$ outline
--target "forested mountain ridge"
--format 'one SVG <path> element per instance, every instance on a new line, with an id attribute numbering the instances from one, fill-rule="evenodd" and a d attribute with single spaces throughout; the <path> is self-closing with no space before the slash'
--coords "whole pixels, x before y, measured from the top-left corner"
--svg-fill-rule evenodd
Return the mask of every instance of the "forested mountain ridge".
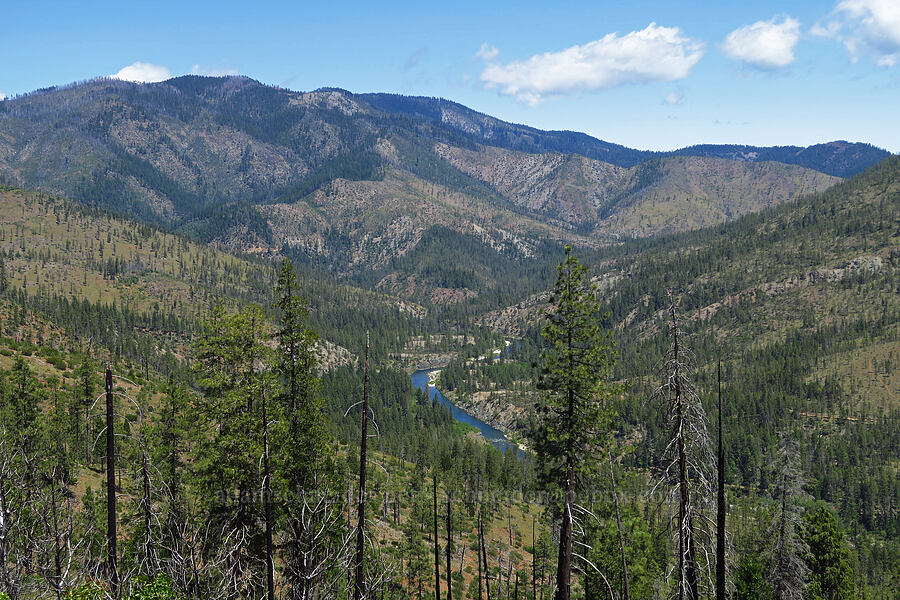
<path id="1" fill-rule="evenodd" d="M 700 231 L 647 240 L 634 240 L 601 252 L 591 264 L 593 277 L 610 312 L 610 324 L 618 330 L 624 355 L 633 357 L 633 362 L 621 361 L 621 366 L 647 364 L 636 357 L 653 353 L 649 346 L 665 317 L 669 289 L 677 296 L 688 332 L 699 336 L 711 359 L 721 355 L 715 350 L 716 343 L 763 353 L 797 334 L 810 334 L 830 327 L 844 328 L 863 321 L 884 330 L 878 335 L 847 333 L 859 340 L 833 357 L 826 351 L 804 376 L 827 378 L 846 387 L 846 399 L 854 399 L 845 409 L 891 413 L 897 408 L 897 370 L 879 362 L 900 354 L 897 293 L 900 268 L 900 158 L 891 158 L 825 192 Z M 483 314 L 479 320 L 508 335 L 529 336 L 549 298 L 545 291 L 511 306 Z M 866 378 L 852 374 L 847 366 L 853 357 L 868 357 Z"/>
<path id="2" fill-rule="evenodd" d="M 535 154 L 551 153 L 574 154 L 628 168 L 656 158 L 668 156 L 700 156 L 752 162 L 774 161 L 801 166 L 839 177 L 848 177 L 889 156 L 888 152 L 868 144 L 839 141 L 818 144 L 804 148 L 795 146 L 765 147 L 705 144 L 692 146 L 672 151 L 642 151 L 597 139 L 585 134 L 571 131 L 544 131 L 525 126 L 507 123 L 448 100 L 422 97 L 410 97 L 393 94 L 357 94 L 356 96 L 387 112 L 416 116 L 454 129 L 476 143 L 516 151 Z"/>
<path id="3" fill-rule="evenodd" d="M 383 263 L 384 256 L 406 252 L 429 226 L 445 226 L 467 235 L 480 227 L 493 242 L 507 238 L 568 241 L 584 246 L 605 243 L 613 236 L 639 236 L 702 226 L 823 188 L 835 180 L 775 161 L 758 165 L 748 160 L 788 160 L 790 152 L 772 149 L 729 149 L 720 161 L 708 158 L 722 153 L 705 147 L 678 157 L 633 151 L 579 134 L 546 132 L 503 123 L 447 101 L 354 93 L 329 88 L 302 94 L 263 85 L 244 77 L 211 78 L 187 76 L 156 84 L 141 85 L 106 79 L 36 92 L 0 103 L 0 182 L 52 192 L 135 219 L 242 250 L 291 253 L 345 274 Z M 540 163 L 592 161 L 589 169 L 548 169 L 542 177 L 556 201 L 536 204 L 533 191 L 498 185 L 449 157 L 445 148 L 477 154 L 476 161 L 488 165 L 505 148 L 526 153 Z M 807 152 L 805 165 L 829 172 L 852 173 L 887 153 L 861 145 L 838 142 Z M 380 228 L 385 226 L 401 242 L 399 247 L 371 232 L 375 214 Z M 750 194 L 745 182 L 759 178 L 759 169 L 766 171 L 767 190 Z M 663 220 L 653 213 L 657 203 L 665 204 Z M 703 174 L 699 188 L 689 173 Z M 367 218 L 347 221 L 348 211 Z M 621 177 L 620 165 L 636 169 Z"/>

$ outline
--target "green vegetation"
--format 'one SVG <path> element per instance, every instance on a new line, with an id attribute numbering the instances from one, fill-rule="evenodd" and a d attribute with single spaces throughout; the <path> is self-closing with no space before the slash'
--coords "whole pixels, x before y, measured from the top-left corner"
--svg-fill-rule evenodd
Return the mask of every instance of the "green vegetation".
<path id="1" fill-rule="evenodd" d="M 48 596 L 89 598 L 108 593 L 106 469 L 105 424 L 97 403 L 106 362 L 115 376 L 118 556 L 122 598 L 261 597 L 271 567 L 279 595 L 335 597 L 346 591 L 361 428 L 355 405 L 363 390 L 362 352 L 366 328 L 371 332 L 370 429 L 366 503 L 366 584 L 386 600 L 433 595 L 432 554 L 436 548 L 458 599 L 490 589 L 492 596 L 550 596 L 554 591 L 561 501 L 545 484 L 560 481 L 567 459 L 581 462 L 574 501 L 582 515 L 574 528 L 572 598 L 623 597 L 626 578 L 633 598 L 667 597 L 679 587 L 671 502 L 655 489 L 673 433 L 661 401 L 652 399 L 671 345 L 664 335 L 672 289 L 686 346 L 691 348 L 700 410 L 711 412 L 717 360 L 723 360 L 725 452 L 735 595 L 742 598 L 775 598 L 791 586 L 812 598 L 892 597 L 897 594 L 898 516 L 896 360 L 900 353 L 898 159 L 892 159 L 829 191 L 715 228 L 583 252 L 585 274 L 568 256 L 560 280 L 582 290 L 567 305 L 559 289 L 552 305 L 572 309 L 541 320 L 558 244 L 531 245 L 539 254 L 528 261 L 511 249 L 488 252 L 477 238 L 448 227 L 427 228 L 409 252 L 341 282 L 308 266 L 295 270 L 266 253 L 237 255 L 38 193 L 4 189 L 0 206 L 0 509 L 0 590 L 16 600 Z M 520 409 L 514 434 L 541 453 L 496 450 L 411 386 L 408 373 L 420 360 L 450 360 L 438 383 L 462 398 L 482 393 Z M 479 291 L 469 302 L 445 306 L 399 299 L 384 279 L 398 270 L 432 286 Z M 568 373 L 586 402 L 583 419 L 554 420 Z M 575 356 L 586 368 L 567 372 L 560 342 L 576 320 L 585 332 Z M 783 461 L 784 434 L 791 431 L 799 458 Z M 501 356 L 475 361 L 507 340 L 513 343 Z M 274 124 L 259 122 L 260 135 L 277 136 Z M 771 526 L 789 518 L 793 524 L 774 537 Z M 606 342 L 614 340 L 620 357 L 613 365 Z M 784 571 L 785 556 L 801 571 Z M 610 384 L 596 387 L 607 368 Z M 202 96 L 212 88 L 184 88 Z"/>

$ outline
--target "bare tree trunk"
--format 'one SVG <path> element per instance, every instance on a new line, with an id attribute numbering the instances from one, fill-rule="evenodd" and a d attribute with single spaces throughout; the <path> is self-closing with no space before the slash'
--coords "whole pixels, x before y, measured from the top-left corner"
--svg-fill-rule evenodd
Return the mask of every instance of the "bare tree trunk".
<path id="1" fill-rule="evenodd" d="M 369 342 L 369 334 L 367 330 L 366 341 L 363 400 L 361 430 L 359 490 L 358 516 L 356 548 L 354 600 L 360 600 L 364 593 L 364 533 L 366 493 L 367 449 L 368 396 Z"/>
<path id="2" fill-rule="evenodd" d="M 274 527 L 273 509 L 271 495 L 271 482 L 270 465 L 266 390 L 262 389 L 262 410 L 264 453 L 263 455 L 264 479 L 263 491 L 264 497 L 266 548 L 267 600 L 275 600 L 274 561 L 273 533 Z"/>
<path id="3" fill-rule="evenodd" d="M 484 575 L 486 598 L 490 600 L 490 583 L 489 568 L 487 559 L 486 546 L 484 534 L 484 528 L 482 515 L 479 515 L 479 526 L 480 548 L 483 563 L 485 571 Z"/>
<path id="4" fill-rule="evenodd" d="M 57 490 L 55 476 L 55 471 L 51 469 L 50 486 L 51 484 L 51 502 L 53 534 L 54 538 L 53 542 L 54 548 L 54 587 L 57 600 L 61 600 L 62 596 L 62 582 L 61 549 L 59 543 L 60 536 L 57 500 L 56 496 Z"/>
<path id="5" fill-rule="evenodd" d="M 671 309 L 674 336 L 675 382 L 675 401 L 677 420 L 676 424 L 678 440 L 679 482 L 680 499 L 679 514 L 679 526 L 680 536 L 679 551 L 680 581 L 679 598 L 683 600 L 686 586 L 689 600 L 698 600 L 698 585 L 697 581 L 693 539 L 693 524 L 689 514 L 690 500 L 685 441 L 686 430 L 684 401 L 682 397 L 678 331 L 674 303 Z"/>
<path id="6" fill-rule="evenodd" d="M 620 549 L 623 573 L 623 600 L 630 600 L 630 592 L 625 542 L 620 513 L 619 502 L 617 491 L 616 481 L 613 467 L 611 457 L 608 452 L 608 458 L 612 491 L 614 502 L 616 520 Z"/>
<path id="7" fill-rule="evenodd" d="M 482 600 L 483 596 L 482 595 L 483 575 L 482 570 L 482 557 L 481 553 L 482 547 L 482 527 L 480 511 L 480 507 L 479 506 L 478 527 L 478 548 L 477 552 L 478 570 L 478 600 Z"/>
<path id="8" fill-rule="evenodd" d="M 0 482 L 0 578 L 2 578 L 3 590 L 8 593 L 12 591 L 8 563 L 8 548 L 7 525 L 8 519 L 6 495 L 4 482 Z"/>
<path id="9" fill-rule="evenodd" d="M 437 492 L 436 470 L 433 473 L 433 499 L 434 535 L 434 551 L 435 573 L 435 596 L 436 600 L 440 600 L 440 576 L 439 553 L 438 530 Z"/>
<path id="10" fill-rule="evenodd" d="M 447 573 L 446 573 L 448 589 L 447 594 L 447 600 L 452 600 L 452 570 L 451 566 L 452 546 L 452 527 L 451 523 L 452 519 L 451 506 L 451 497 L 448 492 L 447 499 Z"/>
<path id="11" fill-rule="evenodd" d="M 536 547 L 535 527 L 536 523 L 535 518 L 533 515 L 532 532 L 532 559 L 531 563 L 532 569 L 532 600 L 537 600 L 536 581 L 537 574 L 536 567 L 537 552 Z"/>
<path id="12" fill-rule="evenodd" d="M 724 461 L 722 413 L 721 370 L 721 361 L 719 361 L 717 374 L 718 394 L 717 410 L 718 414 L 718 447 L 717 468 L 718 472 L 717 483 L 717 539 L 716 562 L 716 600 L 726 600 L 726 566 L 725 562 L 726 526 L 726 507 Z"/>
<path id="13" fill-rule="evenodd" d="M 115 476 L 115 448 L 114 425 L 113 379 L 110 367 L 107 363 L 106 374 L 106 430 L 107 454 L 106 458 L 107 470 L 107 538 L 110 590 L 114 600 L 119 594 L 119 580 L 117 568 L 116 499 Z"/>
<path id="14" fill-rule="evenodd" d="M 142 447 L 141 455 L 142 465 L 141 464 L 142 484 L 142 503 L 145 532 L 145 550 L 146 558 L 151 561 L 150 570 L 155 569 L 154 553 L 152 535 L 152 513 L 149 467 L 146 453 Z M 147 575 L 152 575 L 152 573 L 147 573 Z"/>

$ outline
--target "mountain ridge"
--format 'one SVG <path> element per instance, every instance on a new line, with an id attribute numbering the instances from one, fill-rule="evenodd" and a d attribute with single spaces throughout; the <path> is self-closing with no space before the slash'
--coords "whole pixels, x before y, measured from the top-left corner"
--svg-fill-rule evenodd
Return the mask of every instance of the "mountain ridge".
<path id="1" fill-rule="evenodd" d="M 688 156 L 645 154 L 579 134 L 541 131 L 504 122 L 449 101 L 386 95 L 356 94 L 329 88 L 303 93 L 264 85 L 249 78 L 185 76 L 150 85 L 106 79 L 41 91 L 0 102 L 0 182 L 53 193 L 136 220 L 236 250 L 290 255 L 343 276 L 365 276 L 365 270 L 404 262 L 402 258 L 430 228 L 451 227 L 457 235 L 478 237 L 499 256 L 498 248 L 570 243 L 589 249 L 630 237 L 653 235 L 710 225 L 826 188 L 839 180 L 814 170 L 784 163 Z M 483 173 L 499 167 L 497 156 L 508 163 L 532 161 L 546 175 L 531 189 L 494 183 Z M 804 160 L 846 165 L 858 146 L 839 144 L 809 153 Z M 530 182 L 528 170 L 512 164 L 506 171 L 507 180 Z M 432 272 L 434 289 L 461 278 Z M 643 155 L 652 157 L 630 168 L 607 161 L 634 162 Z M 458 289 L 447 297 L 473 297 L 469 291 Z M 591 153 L 606 153 L 607 162 L 586 157 Z M 408 271 L 384 281 L 408 280 Z M 775 158 L 788 151 L 767 150 Z M 548 168 L 561 160 L 562 169 Z"/>

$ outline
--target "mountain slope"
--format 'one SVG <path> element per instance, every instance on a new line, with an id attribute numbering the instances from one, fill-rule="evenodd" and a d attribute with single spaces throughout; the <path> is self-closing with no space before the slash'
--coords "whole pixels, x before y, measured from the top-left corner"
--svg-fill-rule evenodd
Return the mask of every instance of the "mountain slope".
<path id="1" fill-rule="evenodd" d="M 590 157 L 594 175 L 576 184 L 587 188 L 580 195 L 616 198 L 632 193 L 633 180 L 613 175 L 618 167 L 658 160 L 662 155 L 631 150 L 578 134 L 547 132 L 508 124 L 446 101 L 379 95 L 359 95 L 331 88 L 303 94 L 266 86 L 244 77 L 210 78 L 187 76 L 156 84 L 142 85 L 103 79 L 66 87 L 44 90 L 0 103 L 0 179 L 8 184 L 45 190 L 153 224 L 244 249 L 276 246 L 269 223 L 256 207 L 268 203 L 290 203 L 314 193 L 337 179 L 368 182 L 381 179 L 386 164 L 436 185 L 481 199 L 488 195 L 497 208 L 520 213 L 564 229 L 591 217 L 589 207 L 576 199 L 553 210 L 530 211 L 531 198 L 479 188 L 478 182 L 440 159 L 433 149 L 445 145 L 488 155 L 496 148 L 523 150 L 539 162 L 555 161 L 561 151 L 573 164 Z M 808 165 L 825 170 L 831 162 L 850 172 L 872 156 L 837 143 L 803 155 Z M 738 198 L 745 190 L 730 188 L 735 178 L 727 175 L 721 181 L 715 169 L 706 169 L 711 189 Z M 792 171 L 777 185 L 783 201 L 806 186 L 790 186 L 797 176 Z M 548 186 L 571 187 L 571 173 L 562 170 L 558 182 L 550 172 Z M 729 150 L 728 156 L 745 164 L 752 152 Z M 792 160 L 788 152 L 769 149 L 773 160 Z M 637 228 L 631 233 L 642 234 L 667 228 Z M 697 225 L 688 220 L 677 227 Z"/>
<path id="2" fill-rule="evenodd" d="M 640 237 L 702 227 L 724 221 L 808 194 L 822 191 L 840 180 L 811 170 L 773 162 L 747 164 L 718 158 L 676 157 L 655 159 L 636 167 L 625 169 L 577 155 L 549 154 L 527 154 L 486 147 L 475 151 L 438 144 L 435 152 L 455 167 L 483 182 L 514 203 L 537 213 L 553 215 L 583 231 L 591 231 L 615 236 Z"/>
<path id="3" fill-rule="evenodd" d="M 3 335 L 25 340 L 34 333 L 32 318 L 51 325 L 51 330 L 64 332 L 68 342 L 103 347 L 133 359 L 139 356 L 157 362 L 151 365 L 161 371 L 174 369 L 185 356 L 185 346 L 198 334 L 200 322 L 214 304 L 221 303 L 232 310 L 254 301 L 271 313 L 272 291 L 276 275 L 274 263 L 251 256 L 230 253 L 43 193 L 0 187 L 0 303 L 7 307 L 0 323 Z M 325 340 L 326 363 L 347 358 L 346 348 L 360 349 L 367 327 L 375 331 L 385 327 L 393 332 L 392 339 L 375 339 L 372 351 L 375 356 L 385 355 L 425 328 L 434 327 L 425 308 L 381 293 L 335 282 L 330 276 L 300 268 L 301 291 L 311 306 L 310 322 Z"/>
<path id="4" fill-rule="evenodd" d="M 881 415 L 900 410 L 898 370 L 888 366 L 900 352 L 900 158 L 893 157 L 825 192 L 741 218 L 729 224 L 651 240 L 638 240 L 602 250 L 598 258 L 588 260 L 620 338 L 620 374 L 641 379 L 653 376 L 652 369 L 662 361 L 660 335 L 665 329 L 669 290 L 675 295 L 689 342 L 697 354 L 696 365 L 708 375 L 714 361 L 723 358 L 751 373 L 789 344 L 796 344 L 794 372 L 785 372 L 780 385 L 795 376 L 801 383 L 828 380 L 843 390 L 828 410 Z M 548 295 L 543 293 L 512 306 L 485 314 L 480 320 L 508 334 L 521 335 L 535 327 Z M 751 386 L 744 393 L 764 393 L 763 389 Z M 855 373 L 849 365 L 863 368 Z"/>

